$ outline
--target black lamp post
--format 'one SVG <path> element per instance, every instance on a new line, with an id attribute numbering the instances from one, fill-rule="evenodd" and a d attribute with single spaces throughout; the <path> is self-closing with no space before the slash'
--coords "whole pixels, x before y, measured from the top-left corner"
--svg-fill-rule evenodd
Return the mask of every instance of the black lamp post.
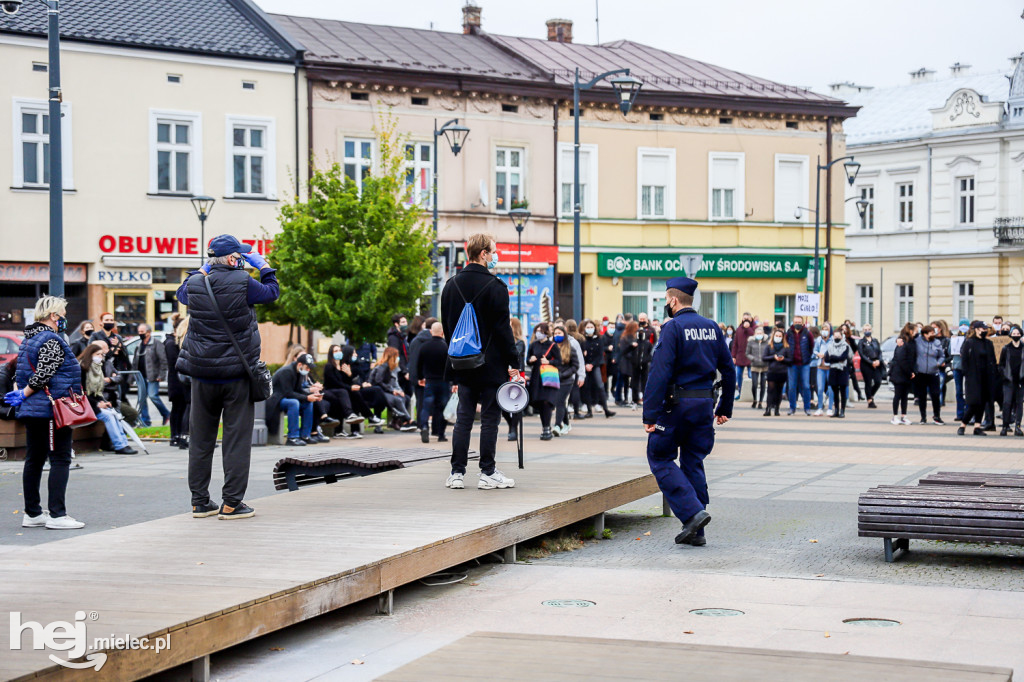
<path id="1" fill-rule="evenodd" d="M 820 293 L 820 263 L 819 259 L 820 227 L 820 177 L 822 171 L 826 171 L 840 161 L 845 161 L 844 166 L 849 185 L 853 185 L 860 169 L 860 164 L 854 160 L 854 155 L 837 158 L 825 165 L 820 164 L 820 155 L 817 159 L 816 169 L 815 220 L 815 231 L 814 264 L 815 271 L 814 282 L 814 293 Z M 861 212 L 861 207 L 858 203 L 858 211 Z"/>
<path id="2" fill-rule="evenodd" d="M 61 109 L 62 95 L 60 79 L 60 51 L 59 28 L 60 0 L 39 0 L 47 9 L 48 62 L 47 67 L 49 79 L 48 90 L 49 142 L 49 163 L 50 167 L 49 190 L 49 295 L 63 297 L 65 293 L 63 245 L 63 193 L 62 150 L 62 118 Z M 4 0 L 0 6 L 4 14 L 14 16 L 19 10 L 24 0 Z"/>
<path id="3" fill-rule="evenodd" d="M 438 257 L 438 200 L 437 196 L 438 178 L 438 137 L 443 136 L 447 140 L 454 155 L 458 156 L 470 131 L 468 127 L 459 124 L 458 118 L 447 121 L 439 130 L 436 119 L 433 137 L 433 178 L 432 197 L 433 209 L 432 213 L 434 237 L 431 258 L 433 266 L 432 287 L 432 313 L 435 318 L 440 318 L 440 265 Z"/>
<path id="4" fill-rule="evenodd" d="M 522 208 L 516 208 L 509 211 L 509 215 L 517 231 L 518 237 L 518 246 L 517 255 L 518 259 L 517 276 L 517 316 L 521 321 L 522 313 L 521 297 L 522 291 L 522 255 L 521 251 L 522 243 L 522 233 L 531 215 L 529 210 Z"/>
<path id="5" fill-rule="evenodd" d="M 574 137 L 574 181 L 573 185 L 574 225 L 573 316 L 578 321 L 583 320 L 580 242 L 580 215 L 581 217 L 579 156 L 580 144 L 580 91 L 591 89 L 600 81 L 610 76 L 621 74 L 609 81 L 614 90 L 619 107 L 624 116 L 628 114 L 642 85 L 640 80 L 631 76 L 629 68 L 608 71 L 599 75 L 585 83 L 580 83 L 580 70 L 576 67 L 573 94 Z"/>
<path id="6" fill-rule="evenodd" d="M 205 239 L 205 223 L 212 210 L 215 200 L 212 196 L 195 196 L 191 200 L 201 224 L 200 255 L 201 260 L 200 267 L 204 264 L 207 256 L 207 245 Z"/>

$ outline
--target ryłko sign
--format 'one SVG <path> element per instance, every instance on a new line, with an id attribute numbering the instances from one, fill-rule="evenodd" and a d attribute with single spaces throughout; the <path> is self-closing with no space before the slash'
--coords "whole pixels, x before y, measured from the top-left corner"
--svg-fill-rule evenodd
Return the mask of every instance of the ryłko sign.
<path id="1" fill-rule="evenodd" d="M 700 270 L 695 277 L 742 278 L 804 278 L 814 257 L 801 255 L 749 254 L 732 254 L 716 256 L 705 254 Z M 693 273 L 686 273 L 680 260 L 681 253 L 598 253 L 598 275 L 605 277 L 643 277 L 664 278 L 682 275 L 691 276 Z"/>

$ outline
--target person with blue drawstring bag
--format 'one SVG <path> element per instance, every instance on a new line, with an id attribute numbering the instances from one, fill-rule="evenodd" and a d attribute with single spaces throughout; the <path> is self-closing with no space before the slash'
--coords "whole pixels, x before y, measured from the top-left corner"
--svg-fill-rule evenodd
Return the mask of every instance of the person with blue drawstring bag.
<path id="1" fill-rule="evenodd" d="M 496 398 L 498 388 L 508 380 L 520 381 L 518 353 L 510 324 L 509 293 L 504 283 L 493 274 L 498 262 L 497 246 L 493 235 L 475 233 L 466 242 L 467 265 L 445 284 L 441 297 L 441 319 L 448 348 L 447 378 L 457 384 L 458 410 L 452 438 L 451 474 L 446 481 L 446 488 L 463 490 L 472 429 L 478 404 L 480 408 L 480 475 L 477 488 L 485 490 L 513 488 L 516 481 L 505 476 L 496 468 L 495 457 L 501 410 Z"/>

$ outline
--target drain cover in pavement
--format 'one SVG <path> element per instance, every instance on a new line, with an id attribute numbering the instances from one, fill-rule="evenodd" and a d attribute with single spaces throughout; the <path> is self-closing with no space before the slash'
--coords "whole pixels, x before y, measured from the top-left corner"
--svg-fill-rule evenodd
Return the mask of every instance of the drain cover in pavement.
<path id="1" fill-rule="evenodd" d="M 696 615 L 704 616 L 721 617 L 744 615 L 744 612 L 739 610 L 723 608 L 703 608 L 691 610 L 690 613 Z"/>
<path id="2" fill-rule="evenodd" d="M 842 621 L 847 624 L 869 627 L 895 627 L 901 624 L 899 621 L 889 619 L 877 618 L 849 618 Z"/>
<path id="3" fill-rule="evenodd" d="M 547 600 L 542 602 L 542 605 L 561 608 L 582 608 L 594 606 L 597 604 L 589 600 L 566 599 L 555 599 L 553 600 Z"/>

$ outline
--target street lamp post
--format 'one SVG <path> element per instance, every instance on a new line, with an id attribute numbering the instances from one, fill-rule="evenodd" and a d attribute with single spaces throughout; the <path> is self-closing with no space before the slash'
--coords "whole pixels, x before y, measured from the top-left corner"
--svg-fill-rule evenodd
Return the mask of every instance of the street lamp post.
<path id="1" fill-rule="evenodd" d="M 522 314 L 522 303 L 521 299 L 522 289 L 522 233 L 527 222 L 531 215 L 529 210 L 522 208 L 516 208 L 509 211 L 509 215 L 514 225 L 518 235 L 518 246 L 517 255 L 518 259 L 516 293 L 517 291 L 517 317 L 521 322 Z"/>
<path id="2" fill-rule="evenodd" d="M 820 293 L 820 179 L 822 171 L 826 171 L 840 161 L 845 161 L 844 167 L 850 187 L 854 184 L 861 165 L 854 160 L 854 156 L 850 155 L 835 159 L 824 165 L 820 164 L 820 156 L 816 159 L 816 170 L 815 217 L 815 227 L 814 266 L 815 271 L 814 282 L 814 293 Z"/>
<path id="3" fill-rule="evenodd" d="M 200 268 L 206 261 L 207 246 L 205 238 L 205 223 L 212 210 L 215 200 L 212 196 L 194 196 L 191 201 L 201 224 L 200 255 Z"/>
<path id="4" fill-rule="evenodd" d="M 39 0 L 47 7 L 48 70 L 49 162 L 50 169 L 49 188 L 49 295 L 63 297 L 65 293 L 63 243 L 63 194 L 61 104 L 59 19 L 60 15 L 60 0 Z M 22 4 L 22 0 L 5 0 L 0 7 L 5 15 L 16 15 Z"/>
<path id="5" fill-rule="evenodd" d="M 432 205 L 433 228 L 434 236 L 431 257 L 433 267 L 432 284 L 432 315 L 436 318 L 440 319 L 440 264 L 438 256 L 438 199 L 437 195 L 438 179 L 438 138 L 443 135 L 448 142 L 454 155 L 458 156 L 470 131 L 468 127 L 459 124 L 458 118 L 447 121 L 439 130 L 436 119 L 434 125 L 432 158 L 433 164 Z"/>
<path id="6" fill-rule="evenodd" d="M 574 136 L 574 178 L 573 187 L 574 219 L 573 284 L 573 317 L 578 322 L 583 318 L 582 305 L 582 297 L 580 220 L 581 214 L 579 156 L 580 146 L 580 91 L 591 89 L 599 82 L 607 77 L 622 74 L 610 80 L 623 116 L 628 114 L 642 85 L 640 80 L 631 76 L 628 68 L 608 71 L 597 76 L 585 83 L 580 83 L 580 71 L 577 66 L 575 73 L 573 96 Z"/>

